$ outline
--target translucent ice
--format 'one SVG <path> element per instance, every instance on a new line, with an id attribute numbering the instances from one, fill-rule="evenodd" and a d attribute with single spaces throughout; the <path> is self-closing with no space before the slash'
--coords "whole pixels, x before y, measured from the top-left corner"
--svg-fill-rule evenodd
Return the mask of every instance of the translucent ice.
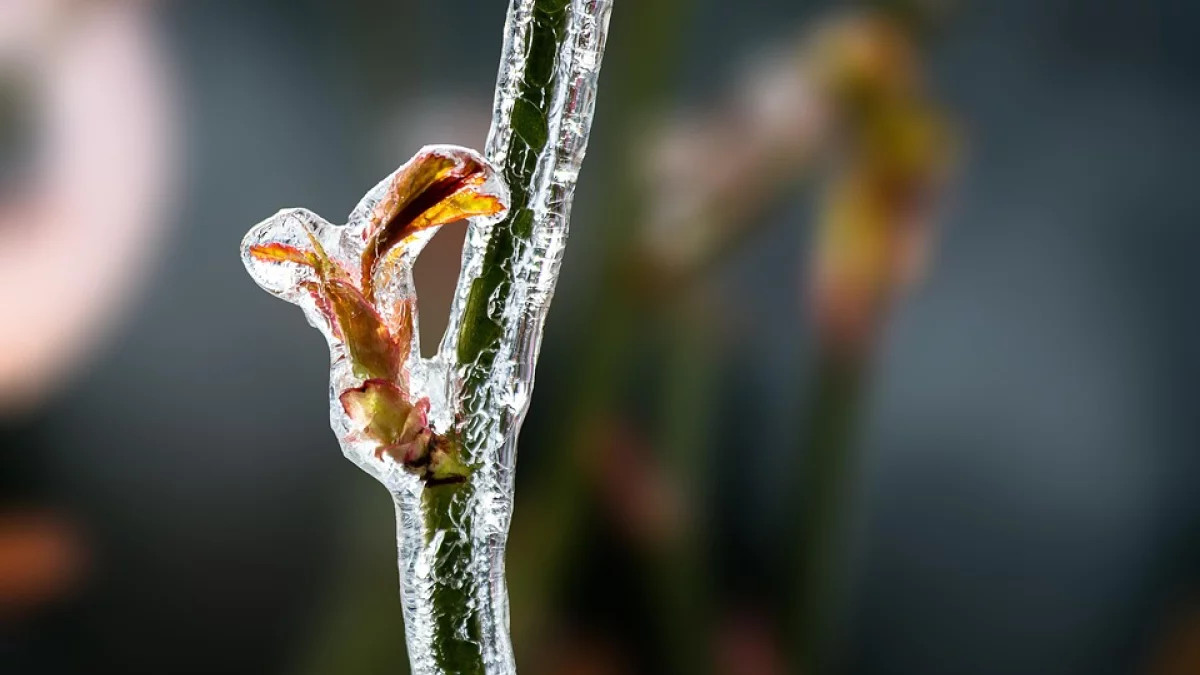
<path id="1" fill-rule="evenodd" d="M 514 674 L 504 573 L 504 550 L 511 513 L 517 436 L 529 402 L 544 321 L 562 260 L 574 187 L 587 145 L 611 0 L 513 0 L 509 11 L 492 128 L 485 157 L 464 148 L 431 145 L 367 193 L 345 225 L 333 225 L 307 210 L 285 210 L 252 229 L 243 242 L 242 257 L 253 278 L 266 290 L 301 307 L 309 322 L 325 334 L 331 351 L 330 409 L 332 426 L 346 456 L 389 488 L 396 503 L 401 582 L 410 657 L 415 675 L 454 673 Z M 420 358 L 417 300 L 411 272 L 418 254 L 440 225 L 464 218 L 471 219 L 449 327 L 434 359 Z"/>

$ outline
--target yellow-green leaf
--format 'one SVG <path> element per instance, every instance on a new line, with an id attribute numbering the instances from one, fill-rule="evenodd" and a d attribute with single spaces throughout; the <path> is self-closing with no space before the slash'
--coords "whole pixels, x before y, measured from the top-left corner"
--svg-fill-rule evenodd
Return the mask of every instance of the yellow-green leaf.
<path id="1" fill-rule="evenodd" d="M 382 318 L 376 310 L 352 284 L 339 278 L 322 283 L 321 291 L 329 301 L 348 350 L 355 375 L 363 379 L 397 380 L 408 351 L 408 341 L 402 346 L 394 340 Z"/>
<path id="2" fill-rule="evenodd" d="M 401 442 L 405 435 L 414 436 L 421 425 L 422 411 L 413 417 L 416 406 L 409 402 L 407 395 L 396 383 L 383 380 L 368 380 L 360 387 L 347 390 L 341 394 L 340 400 L 345 411 L 360 432 L 383 445 L 391 445 Z"/>
<path id="3" fill-rule="evenodd" d="M 370 300 L 374 298 L 374 276 L 379 263 L 397 246 L 410 237 L 424 230 L 471 217 L 496 215 L 504 210 L 505 206 L 497 195 L 484 190 L 494 171 L 480 158 L 472 152 L 450 148 L 429 148 L 417 155 L 395 175 L 385 196 L 376 207 L 366 234 L 367 242 L 362 257 L 363 295 Z"/>

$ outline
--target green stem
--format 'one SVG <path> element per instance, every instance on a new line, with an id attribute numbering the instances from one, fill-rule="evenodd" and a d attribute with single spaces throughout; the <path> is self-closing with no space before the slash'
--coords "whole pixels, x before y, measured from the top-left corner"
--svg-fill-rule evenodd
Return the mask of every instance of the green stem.
<path id="1" fill-rule="evenodd" d="M 708 538 L 709 475 L 715 414 L 715 386 L 719 378 L 710 317 L 699 311 L 702 307 L 686 307 L 671 313 L 664 370 L 665 383 L 663 421 L 660 444 L 667 473 L 678 478 L 686 519 L 681 525 L 682 531 L 672 533 L 651 556 L 649 574 L 662 594 L 658 618 L 667 643 L 667 654 L 674 672 L 692 675 L 706 675 L 715 671 L 715 652 L 711 649 L 712 613 L 711 581 L 705 557 Z"/>
<path id="2" fill-rule="evenodd" d="M 528 403 L 544 320 L 557 277 L 576 179 L 586 151 L 612 0 L 511 0 L 493 124 L 486 153 L 509 189 L 508 212 L 500 223 L 472 222 L 450 323 L 439 354 L 453 368 L 449 388 L 454 397 L 455 433 L 462 460 L 472 468 L 464 484 L 425 486 L 422 508 L 428 538 L 425 554 L 432 561 L 433 661 L 441 673 L 512 672 L 512 653 L 503 566 L 515 467 L 517 437 Z"/>
<path id="3" fill-rule="evenodd" d="M 480 379 L 488 375 L 503 336 L 502 317 L 494 315 L 495 308 L 506 308 L 514 280 L 515 255 L 519 243 L 531 241 L 535 217 L 530 204 L 534 177 L 539 158 L 549 143 L 549 124 L 557 58 L 566 35 L 570 1 L 566 0 L 536 0 L 528 40 L 527 61 L 511 116 L 512 139 L 500 170 L 511 192 L 509 213 L 503 221 L 493 227 L 484 258 L 482 273 L 472 283 L 461 325 L 457 351 L 458 363 L 478 365 L 471 371 L 476 377 L 465 385 L 467 390 L 480 388 Z"/>
<path id="4" fill-rule="evenodd" d="M 444 673 L 458 675 L 481 675 L 485 672 L 481 644 L 480 618 L 473 601 L 475 589 L 470 580 L 472 504 L 467 483 L 426 487 L 423 498 L 428 536 L 442 538 L 434 556 L 430 573 L 435 582 L 432 592 L 432 607 L 434 614 L 433 659 Z"/>
<path id="5" fill-rule="evenodd" d="M 578 341 L 582 346 L 566 412 L 550 435 L 557 440 L 547 462 L 523 491 L 521 512 L 535 512 L 537 520 L 528 519 L 514 529 L 513 548 L 526 554 L 513 559 L 513 606 L 524 608 L 514 631 L 522 649 L 529 649 L 548 633 L 554 585 L 562 581 L 569 556 L 574 549 L 588 494 L 582 458 L 611 409 L 625 374 L 624 366 L 640 319 L 638 290 L 630 281 L 628 264 L 645 209 L 642 200 L 645 186 L 632 178 L 641 159 L 637 142 L 648 118 L 657 112 L 671 90 L 668 84 L 679 53 L 677 40 L 686 24 L 686 4 L 680 0 L 636 0 L 621 9 L 619 32 L 625 36 L 621 48 L 613 53 L 610 106 L 606 111 L 607 135 L 625 144 L 605 168 L 604 176 L 596 181 L 605 185 L 606 202 L 596 256 L 601 262 L 601 277 L 590 306 L 590 317 Z"/>
<path id="6" fill-rule="evenodd" d="M 531 201 L 537 163 L 550 142 L 549 128 L 557 59 L 566 37 L 570 0 L 535 0 L 527 41 L 527 61 L 511 114 L 512 137 L 502 164 L 498 167 L 511 192 L 507 218 L 491 228 L 480 275 L 472 281 L 460 322 L 456 353 L 456 363 L 469 366 L 461 397 L 475 407 L 494 409 L 495 403 L 487 387 L 504 335 L 502 309 L 507 307 L 514 286 L 518 246 L 531 240 L 535 224 Z M 477 594 L 474 576 L 467 571 L 473 556 L 473 478 L 462 485 L 428 486 L 425 491 L 426 530 L 432 534 L 443 532 L 442 551 L 432 573 L 436 579 L 453 581 L 434 585 L 432 602 L 436 616 L 434 642 L 435 660 L 445 673 L 474 675 L 485 671 L 479 636 L 479 606 L 473 601 Z M 467 447 L 467 457 L 479 457 L 483 448 Z M 467 444 L 474 435 L 465 434 Z"/>
<path id="7" fill-rule="evenodd" d="M 855 459 L 855 430 L 862 411 L 866 366 L 863 358 L 826 350 L 819 363 L 814 395 L 809 418 L 809 433 L 800 437 L 806 441 L 797 451 L 800 489 L 793 492 L 796 497 L 786 514 L 795 525 L 790 538 L 791 554 L 784 557 L 796 582 L 789 632 L 796 669 L 806 675 L 821 675 L 831 670 L 836 650 L 834 644 L 838 619 L 838 601 L 844 580 L 841 574 L 844 548 L 843 532 Z"/>

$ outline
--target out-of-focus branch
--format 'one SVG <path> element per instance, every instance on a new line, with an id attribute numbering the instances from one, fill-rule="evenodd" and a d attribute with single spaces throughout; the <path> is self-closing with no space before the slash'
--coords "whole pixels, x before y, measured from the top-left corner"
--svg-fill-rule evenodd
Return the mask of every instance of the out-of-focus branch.
<path id="1" fill-rule="evenodd" d="M 876 342 L 895 303 L 923 273 L 936 210 L 952 165 L 953 135 L 922 85 L 919 51 L 912 33 L 889 15 L 867 12 L 845 16 L 824 28 L 812 51 L 813 73 L 836 115 L 838 137 L 836 170 L 825 195 L 813 249 L 810 294 L 818 340 L 817 374 L 807 418 L 809 432 L 799 437 L 795 474 L 800 483 L 787 515 L 795 520 L 784 568 L 795 574 L 797 589 L 789 625 L 795 667 L 808 675 L 828 673 L 836 666 L 840 590 L 843 586 L 843 531 L 855 464 L 854 446 Z"/>

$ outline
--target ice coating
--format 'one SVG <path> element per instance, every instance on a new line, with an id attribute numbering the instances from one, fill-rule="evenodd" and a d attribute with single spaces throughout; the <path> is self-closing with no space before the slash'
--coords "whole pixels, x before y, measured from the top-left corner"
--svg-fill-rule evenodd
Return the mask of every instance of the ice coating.
<path id="1" fill-rule="evenodd" d="M 251 229 L 243 242 L 242 257 L 251 276 L 268 292 L 300 306 L 309 322 L 325 335 L 331 352 L 330 419 L 345 456 L 389 488 L 396 504 L 401 593 L 413 674 L 514 673 L 504 572 L 504 551 L 511 514 L 517 437 L 529 403 L 544 322 L 563 255 L 575 182 L 586 150 L 612 0 L 513 0 L 509 10 L 492 127 L 485 156 L 454 146 L 430 146 L 368 192 L 344 225 L 335 225 L 304 209 L 286 209 Z M 421 359 L 413 266 L 424 244 L 455 214 L 471 216 L 459 281 L 446 334 L 434 359 Z M 442 175 L 462 176 L 460 185 Z"/>
<path id="2" fill-rule="evenodd" d="M 242 258 L 253 279 L 265 290 L 302 308 L 309 323 L 322 332 L 329 345 L 331 357 L 330 402 L 331 424 L 347 457 L 396 492 L 413 478 L 403 465 L 375 455 L 381 443 L 363 434 L 349 417 L 342 396 L 378 376 L 356 373 L 352 341 L 346 339 L 348 326 L 330 311 L 319 268 L 308 257 L 319 251 L 335 269 L 336 282 L 361 295 L 397 342 L 398 370 L 392 378 L 413 402 L 429 399 L 428 426 L 444 433 L 453 427 L 454 411 L 446 395 L 446 378 L 428 376 L 446 369 L 420 358 L 418 305 L 411 271 L 416 258 L 439 226 L 411 227 L 412 232 L 388 249 L 386 256 L 370 271 L 363 271 L 363 263 L 396 180 L 410 170 L 439 161 L 452 172 L 469 164 L 480 167 L 468 189 L 471 195 L 496 200 L 495 213 L 480 222 L 494 222 L 504 215 L 509 193 L 496 170 L 474 151 L 453 146 L 426 146 L 411 161 L 373 187 L 354 209 L 345 225 L 335 225 L 305 209 L 285 209 L 251 229 L 242 242 Z M 437 204 L 422 212 L 421 198 L 434 190 L 430 189 L 413 194 L 418 217 L 433 211 Z M 402 308 L 411 314 L 402 318 Z"/>
<path id="3" fill-rule="evenodd" d="M 553 14 L 542 11 L 547 3 L 530 0 L 514 0 L 510 6 L 491 131 L 485 154 L 494 165 L 506 168 L 506 180 L 514 187 L 509 222 L 518 221 L 523 212 L 532 216 L 529 237 L 514 239 L 509 293 L 494 292 L 487 298 L 488 313 L 497 323 L 499 337 L 476 354 L 463 347 L 464 330 L 472 322 L 471 295 L 485 269 L 492 229 L 482 223 L 471 223 L 464 248 L 462 273 L 452 307 L 450 324 L 439 351 L 447 363 L 459 363 L 455 379 L 461 385 L 461 404 L 468 415 L 464 430 L 465 444 L 482 467 L 473 480 L 475 505 L 473 565 L 478 586 L 474 597 L 480 607 L 483 654 L 488 674 L 516 673 L 508 633 L 509 608 L 504 573 L 504 551 L 510 521 L 518 435 L 529 404 L 544 323 L 558 276 L 567 237 L 574 188 L 586 151 L 594 113 L 596 92 L 612 4 L 611 0 L 575 0 L 569 3 L 562 23 L 552 27 Z M 530 91 L 543 92 L 550 98 L 545 144 L 536 149 L 514 124 L 514 108 L 529 100 Z M 531 45 L 547 31 L 556 31 L 559 45 L 549 86 L 541 87 L 541 73 L 531 73 Z M 519 198 L 522 184 L 529 187 L 525 201 Z M 536 162 L 524 162 L 527 153 L 536 152 Z M 531 164 L 534 170 L 529 177 L 520 170 Z"/>

